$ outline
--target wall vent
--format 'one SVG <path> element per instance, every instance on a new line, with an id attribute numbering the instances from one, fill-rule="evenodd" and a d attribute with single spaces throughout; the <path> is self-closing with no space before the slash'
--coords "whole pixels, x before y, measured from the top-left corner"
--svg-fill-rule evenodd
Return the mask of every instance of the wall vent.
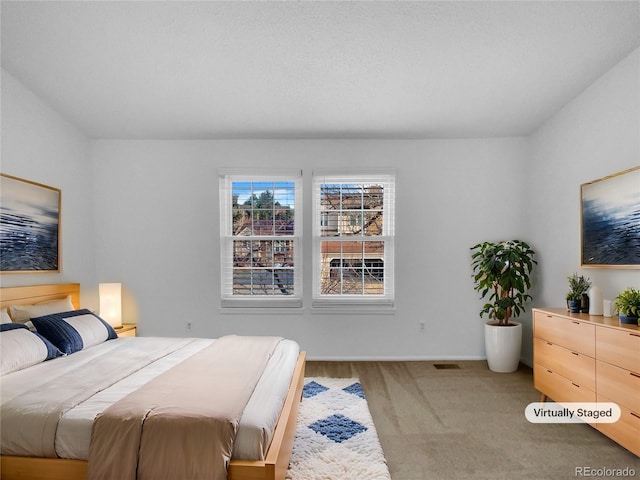
<path id="1" fill-rule="evenodd" d="M 445 364 L 434 364 L 434 367 L 437 369 L 460 369 L 459 365 L 457 364 L 452 363 L 449 363 Z"/>

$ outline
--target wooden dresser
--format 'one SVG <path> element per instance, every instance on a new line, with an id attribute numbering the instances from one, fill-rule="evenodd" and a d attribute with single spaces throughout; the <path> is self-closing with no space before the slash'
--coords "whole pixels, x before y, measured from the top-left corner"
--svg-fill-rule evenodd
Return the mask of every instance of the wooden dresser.
<path id="1" fill-rule="evenodd" d="M 548 397 L 558 402 L 613 402 L 619 405 L 622 413 L 618 422 L 592 424 L 600 431 L 635 454 L 640 456 L 640 326 L 619 324 L 617 317 L 591 316 L 587 314 L 569 313 L 565 308 L 537 309 L 533 310 L 534 328 L 533 360 L 534 364 L 534 387 L 541 392 L 543 402 Z"/>

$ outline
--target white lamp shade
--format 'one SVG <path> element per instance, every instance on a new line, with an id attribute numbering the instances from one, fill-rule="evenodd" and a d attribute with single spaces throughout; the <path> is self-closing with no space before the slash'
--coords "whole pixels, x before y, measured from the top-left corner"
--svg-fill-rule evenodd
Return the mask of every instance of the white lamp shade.
<path id="1" fill-rule="evenodd" d="M 121 283 L 100 283 L 99 286 L 100 310 L 100 316 L 114 328 L 121 327 L 122 323 L 121 292 Z"/>

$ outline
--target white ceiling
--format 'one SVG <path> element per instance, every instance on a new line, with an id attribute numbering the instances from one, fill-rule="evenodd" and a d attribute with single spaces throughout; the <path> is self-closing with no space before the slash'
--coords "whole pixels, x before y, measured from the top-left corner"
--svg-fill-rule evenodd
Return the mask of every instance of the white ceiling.
<path id="1" fill-rule="evenodd" d="M 309 138 L 382 137 L 415 138 L 510 136 L 530 133 L 640 44 L 640 1 L 495 1 L 349 2 L 77 1 L 1 1 L 1 66 L 89 135 L 98 138 Z"/>

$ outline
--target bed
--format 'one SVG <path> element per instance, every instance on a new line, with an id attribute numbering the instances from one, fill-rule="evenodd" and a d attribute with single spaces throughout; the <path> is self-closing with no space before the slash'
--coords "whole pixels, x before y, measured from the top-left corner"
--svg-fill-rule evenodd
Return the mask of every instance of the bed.
<path id="1" fill-rule="evenodd" d="M 292 360 L 291 342 L 286 340 L 278 343 L 278 349 L 270 358 L 267 367 L 254 391 L 254 397 L 259 397 L 258 393 L 272 389 L 273 377 L 280 366 L 273 358 L 286 358 L 286 382 L 280 381 L 283 387 L 281 404 L 282 408 L 271 414 L 275 425 L 269 432 L 270 440 L 261 446 L 261 453 L 252 453 L 251 443 L 237 442 L 249 447 L 235 450 L 228 465 L 227 474 L 228 480 L 281 480 L 285 478 L 294 438 L 298 410 L 304 379 L 305 354 L 297 349 Z M 0 467 L 3 479 L 17 478 L 74 480 L 87 478 L 89 463 L 81 446 L 64 447 L 61 455 L 58 451 L 58 444 L 66 445 L 64 441 L 56 440 L 56 452 L 52 455 L 5 454 L 4 444 Z M 74 308 L 80 308 L 80 284 L 56 284 L 32 286 L 0 288 L 0 308 L 7 308 L 11 305 L 30 305 L 65 299 L 70 300 Z M 29 378 L 29 369 L 39 369 L 43 372 L 59 367 L 58 363 L 75 361 L 84 362 L 89 357 L 110 349 L 109 357 L 119 357 L 120 348 L 141 350 L 143 346 L 155 340 L 143 338 L 119 338 L 61 358 L 65 361 L 52 359 L 14 374 L 12 383 L 6 382 L 7 388 L 3 390 L 3 395 L 9 395 L 15 390 L 24 389 L 22 377 Z M 167 345 L 174 341 L 180 344 L 173 353 L 164 356 L 154 367 L 165 371 L 193 352 L 197 352 L 220 340 L 195 339 L 157 339 Z M 86 416 L 94 415 L 111 391 L 128 383 L 124 381 L 111 389 L 96 395 L 94 404 L 88 401 L 66 420 L 69 425 L 81 425 L 86 435 L 87 423 Z M 251 398 L 243 412 L 238 434 L 240 440 L 244 422 L 249 425 L 255 415 L 255 405 L 265 401 L 261 398 Z M 155 375 L 144 368 L 132 375 L 126 388 L 135 388 L 135 384 L 146 380 L 130 380 L 137 375 Z M 67 430 L 67 438 L 82 438 L 82 433 L 76 434 L 74 430 Z M 65 424 L 61 421 L 56 434 L 64 438 Z M 131 390 L 118 391 L 121 396 Z M 12 372 L 2 379 L 12 378 Z M 244 437 L 251 438 L 248 432 Z"/>

